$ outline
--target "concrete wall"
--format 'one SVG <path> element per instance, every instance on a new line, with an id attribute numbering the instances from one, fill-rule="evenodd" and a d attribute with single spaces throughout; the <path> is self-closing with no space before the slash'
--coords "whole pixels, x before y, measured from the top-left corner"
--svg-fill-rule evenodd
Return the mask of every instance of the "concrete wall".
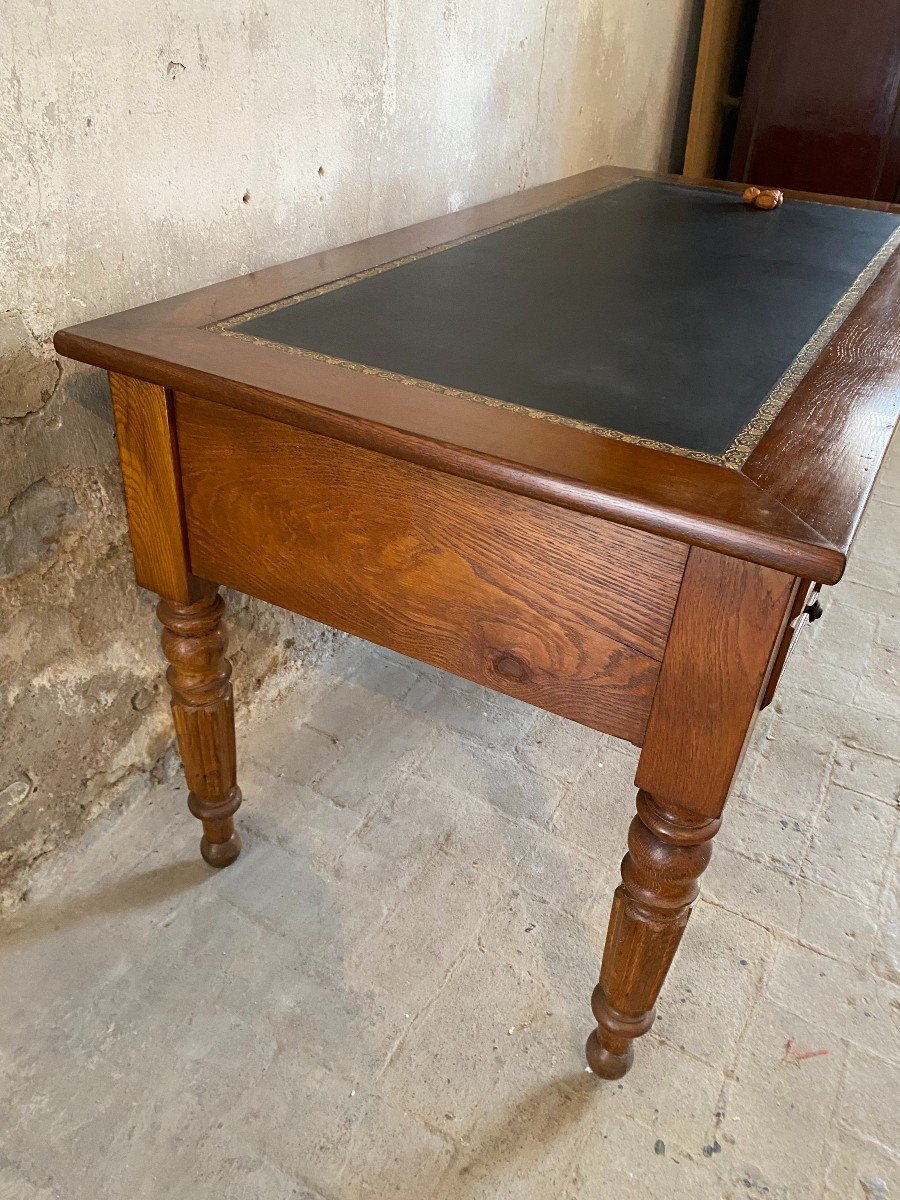
<path id="1" fill-rule="evenodd" d="M 0 744 L 0 874 L 12 895 L 18 870 L 171 762 L 169 724 L 150 596 L 138 593 L 131 575 L 108 397 L 102 373 L 55 359 L 49 340 L 56 328 L 447 211 L 604 162 L 667 168 L 683 115 L 685 65 L 693 54 L 697 0 L 198 0 L 184 6 L 169 0 L 7 0 L 0 44 Z M 263 703 L 271 690 L 302 679 L 303 658 L 320 653 L 332 634 L 254 603 L 238 602 L 232 623 L 238 699 Z"/>

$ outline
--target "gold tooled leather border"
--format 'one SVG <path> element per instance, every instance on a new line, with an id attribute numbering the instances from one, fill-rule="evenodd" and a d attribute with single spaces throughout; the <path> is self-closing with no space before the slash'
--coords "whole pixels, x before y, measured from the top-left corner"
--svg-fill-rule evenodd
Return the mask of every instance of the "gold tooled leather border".
<path id="1" fill-rule="evenodd" d="M 715 455 L 619 431 L 601 425 L 531 408 L 523 405 L 409 376 L 311 350 L 287 345 L 242 332 L 236 327 L 246 321 L 314 298 L 406 264 L 461 245 L 609 191 L 617 190 L 642 178 L 635 176 L 608 184 L 594 192 L 567 200 L 435 246 L 407 255 L 251 310 L 242 312 L 210 324 L 206 330 L 252 341 L 279 350 L 400 383 L 514 412 L 518 414 L 594 433 L 609 438 L 740 470 L 808 371 L 900 243 L 900 227 L 887 239 L 801 350 L 753 416 L 722 455 Z M 817 203 L 816 201 L 789 201 L 785 203 Z"/>

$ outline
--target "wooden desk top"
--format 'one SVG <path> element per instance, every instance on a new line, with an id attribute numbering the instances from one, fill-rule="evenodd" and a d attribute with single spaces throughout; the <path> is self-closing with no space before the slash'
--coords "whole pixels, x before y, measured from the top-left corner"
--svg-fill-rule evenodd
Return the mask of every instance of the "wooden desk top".
<path id="1" fill-rule="evenodd" d="M 693 186 L 609 167 L 61 332 L 56 349 L 69 356 L 419 463 L 827 582 L 837 578 L 897 416 L 900 392 L 898 208 L 790 197 L 773 213 L 746 208 L 729 185 Z"/>

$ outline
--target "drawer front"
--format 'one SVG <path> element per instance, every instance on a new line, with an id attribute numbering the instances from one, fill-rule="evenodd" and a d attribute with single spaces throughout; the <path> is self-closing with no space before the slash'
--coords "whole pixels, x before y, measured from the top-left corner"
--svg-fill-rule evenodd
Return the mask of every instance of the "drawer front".
<path id="1" fill-rule="evenodd" d="M 813 582 L 808 583 L 804 581 L 798 589 L 787 626 L 761 700 L 760 709 L 766 708 L 773 699 L 782 674 L 802 632 L 809 622 L 807 611 L 819 598 L 820 584 Z"/>
<path id="2" fill-rule="evenodd" d="M 176 396 L 176 418 L 191 566 L 195 573 L 640 745 L 686 559 L 686 546 L 406 462 L 193 397 Z"/>

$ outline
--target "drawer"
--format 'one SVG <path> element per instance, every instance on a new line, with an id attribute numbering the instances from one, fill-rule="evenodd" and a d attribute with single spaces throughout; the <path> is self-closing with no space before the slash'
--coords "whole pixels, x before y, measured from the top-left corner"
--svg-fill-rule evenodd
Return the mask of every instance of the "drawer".
<path id="1" fill-rule="evenodd" d="M 176 422 L 191 569 L 197 574 L 638 744 L 642 739 L 688 551 L 675 542 L 390 457 L 205 400 L 177 394 Z"/>
<path id="2" fill-rule="evenodd" d="M 772 701 L 783 671 L 792 653 L 803 630 L 815 616 L 810 617 L 810 612 L 821 614 L 821 609 L 817 606 L 821 586 L 817 583 L 804 581 L 798 590 L 790 617 L 765 688 L 760 708 L 765 708 Z"/>

